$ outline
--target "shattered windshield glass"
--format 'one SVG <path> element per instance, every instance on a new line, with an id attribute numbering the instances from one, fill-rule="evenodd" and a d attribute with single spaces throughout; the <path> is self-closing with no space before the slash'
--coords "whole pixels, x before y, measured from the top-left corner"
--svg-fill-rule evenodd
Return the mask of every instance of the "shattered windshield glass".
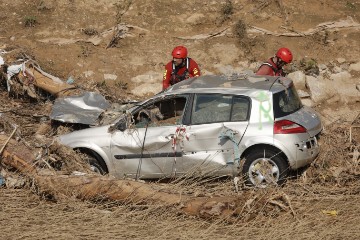
<path id="1" fill-rule="evenodd" d="M 179 96 L 175 97 L 157 100 L 151 103 L 145 105 L 141 108 L 134 114 L 133 118 L 135 122 L 135 126 L 138 128 L 145 127 L 154 127 L 161 126 L 176 125 L 181 123 L 181 119 L 187 100 L 186 96 Z"/>

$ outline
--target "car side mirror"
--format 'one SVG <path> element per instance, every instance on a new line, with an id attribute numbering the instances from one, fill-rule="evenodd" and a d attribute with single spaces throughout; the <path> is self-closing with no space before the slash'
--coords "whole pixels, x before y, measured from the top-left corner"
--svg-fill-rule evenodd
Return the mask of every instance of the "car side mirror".
<path id="1" fill-rule="evenodd" d="M 126 118 L 124 118 L 120 120 L 117 125 L 117 129 L 118 129 L 123 132 L 124 131 L 127 129 L 127 123 Z"/>
<path id="2" fill-rule="evenodd" d="M 127 118 L 125 117 L 123 118 L 121 118 L 118 122 L 114 124 L 109 127 L 108 132 L 112 132 L 116 130 L 119 130 L 123 132 L 124 131 L 127 129 Z"/>

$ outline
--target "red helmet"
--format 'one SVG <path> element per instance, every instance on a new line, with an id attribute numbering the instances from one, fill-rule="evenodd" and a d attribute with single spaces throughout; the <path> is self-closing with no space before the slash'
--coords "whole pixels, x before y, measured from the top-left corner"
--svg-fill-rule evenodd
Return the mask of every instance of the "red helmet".
<path id="1" fill-rule="evenodd" d="M 172 52 L 172 56 L 175 58 L 186 58 L 187 56 L 187 48 L 183 46 L 178 46 L 174 48 Z"/>
<path id="2" fill-rule="evenodd" d="M 293 56 L 291 52 L 288 48 L 281 48 L 277 51 L 276 56 L 276 57 L 280 58 L 283 61 L 287 63 L 291 63 L 293 58 Z"/>

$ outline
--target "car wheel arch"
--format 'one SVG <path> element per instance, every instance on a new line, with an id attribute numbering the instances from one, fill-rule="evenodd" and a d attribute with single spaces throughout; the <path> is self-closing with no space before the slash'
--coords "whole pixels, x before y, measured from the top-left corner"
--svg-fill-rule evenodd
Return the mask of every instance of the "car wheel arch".
<path id="1" fill-rule="evenodd" d="M 278 153 L 282 155 L 285 160 L 286 158 L 287 163 L 290 164 L 289 159 L 285 153 L 282 150 L 275 146 L 267 144 L 255 144 L 245 149 L 245 151 L 243 151 L 240 157 L 240 159 L 242 159 L 251 152 L 256 151 L 258 151 L 266 149 L 271 150 L 276 152 L 280 152 L 281 153 Z"/>
<path id="2" fill-rule="evenodd" d="M 106 162 L 103 158 L 102 156 L 92 149 L 83 147 L 77 147 L 79 148 L 74 148 L 74 150 L 77 150 L 81 152 L 82 153 L 86 154 L 95 158 L 100 165 L 106 172 L 107 173 L 109 173 L 109 168 Z"/>

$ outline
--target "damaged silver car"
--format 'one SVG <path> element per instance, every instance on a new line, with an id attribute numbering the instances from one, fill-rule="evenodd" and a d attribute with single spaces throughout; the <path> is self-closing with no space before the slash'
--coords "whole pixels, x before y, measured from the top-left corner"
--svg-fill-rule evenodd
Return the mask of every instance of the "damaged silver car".
<path id="1" fill-rule="evenodd" d="M 250 76 L 243 74 L 229 76 L 218 76 L 210 75 L 189 79 L 179 83 L 128 110 L 118 119 L 113 124 L 76 131 L 59 137 L 60 142 L 88 154 L 90 163 L 94 170 L 104 174 L 108 173 L 118 178 L 154 179 L 193 176 L 243 176 L 247 185 L 265 186 L 271 183 L 282 184 L 292 170 L 298 169 L 311 163 L 319 153 L 318 136 L 322 129 L 320 118 L 314 110 L 302 105 L 292 81 L 288 77 Z"/>

